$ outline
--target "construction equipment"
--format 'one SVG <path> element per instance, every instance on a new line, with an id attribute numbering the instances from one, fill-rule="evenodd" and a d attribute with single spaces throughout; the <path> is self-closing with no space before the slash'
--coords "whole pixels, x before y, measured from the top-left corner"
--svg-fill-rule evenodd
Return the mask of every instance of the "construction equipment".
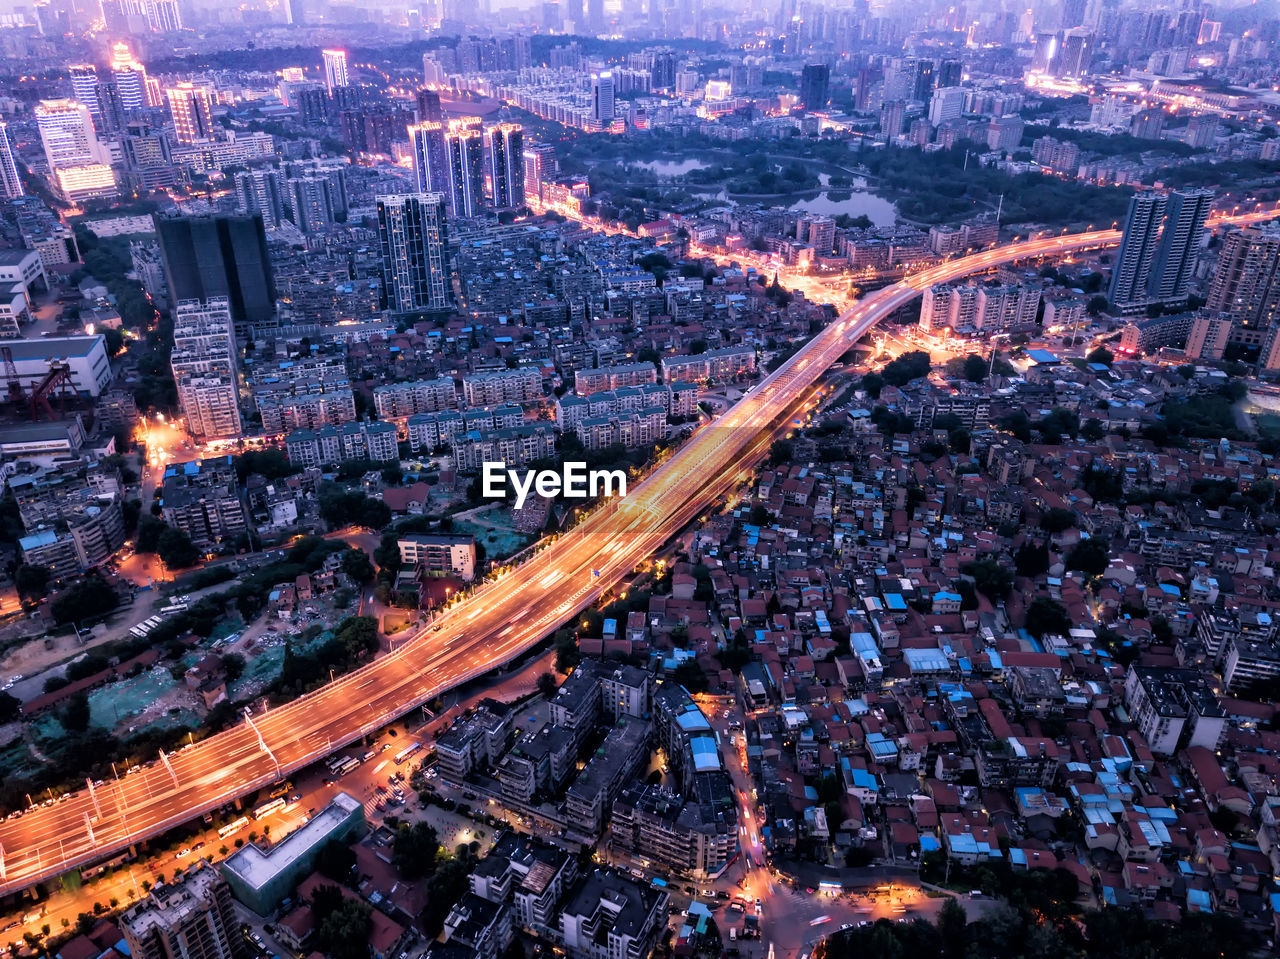
<path id="1" fill-rule="evenodd" d="M 7 384 L 9 401 L 13 403 L 21 403 L 25 397 L 13 358 L 12 351 L 9 346 L 2 346 L 0 350 L 0 355 L 3 359 Z"/>
<path id="2" fill-rule="evenodd" d="M 49 400 L 50 395 L 57 389 L 61 402 L 59 407 L 65 410 L 65 397 L 71 386 L 71 367 L 65 360 L 54 359 L 50 361 L 49 369 L 39 383 L 33 388 L 29 401 L 29 408 L 33 422 L 38 419 L 40 409 L 44 410 L 51 421 L 59 418 L 59 414 L 55 412 Z"/>

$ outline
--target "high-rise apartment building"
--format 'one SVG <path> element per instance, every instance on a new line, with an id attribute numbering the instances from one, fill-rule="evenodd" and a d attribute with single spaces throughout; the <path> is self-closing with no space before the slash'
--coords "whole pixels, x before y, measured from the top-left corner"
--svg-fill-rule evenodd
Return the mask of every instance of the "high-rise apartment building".
<path id="1" fill-rule="evenodd" d="M 1214 195 L 1211 190 L 1203 189 L 1176 190 L 1170 194 L 1166 209 L 1166 217 L 1160 241 L 1157 248 L 1148 285 L 1149 299 L 1172 305 L 1186 302 L 1190 280 Z"/>
<path id="2" fill-rule="evenodd" d="M 274 321 L 275 289 L 261 213 L 243 215 L 191 216 L 153 216 L 171 302 L 227 298 L 237 336 L 248 338 L 252 326 L 268 326 Z"/>
<path id="3" fill-rule="evenodd" d="M 300 232 L 307 235 L 329 229 L 335 221 L 335 209 L 331 179 L 318 175 L 290 178 L 287 183 L 287 194 L 293 222 Z"/>
<path id="4" fill-rule="evenodd" d="M 1270 329 L 1280 324 L 1280 229 L 1273 224 L 1232 230 L 1224 235 L 1217 266 L 1210 284 L 1205 311 L 1211 314 L 1226 314 L 1232 320 L 1232 341 L 1246 345 L 1260 345 Z"/>
<path id="5" fill-rule="evenodd" d="M 387 304 L 392 311 L 403 313 L 447 308 L 450 302 L 451 280 L 447 248 L 447 227 L 444 196 L 437 193 L 416 193 L 377 197 L 379 239 Z"/>
<path id="6" fill-rule="evenodd" d="M 800 90 L 801 103 L 806 111 L 815 111 L 825 109 L 829 102 L 830 74 L 829 66 L 822 63 L 805 64 L 802 70 Z"/>
<path id="7" fill-rule="evenodd" d="M 519 207 L 524 204 L 525 194 L 523 139 L 522 127 L 516 124 L 500 124 L 488 129 L 487 135 L 494 205 L 500 207 Z"/>
<path id="8" fill-rule="evenodd" d="M 448 193 L 449 183 L 445 126 L 439 121 L 424 120 L 408 127 L 416 191 L 422 193 L 433 192 Z"/>
<path id="9" fill-rule="evenodd" d="M 262 215 L 265 228 L 274 229 L 278 227 L 284 215 L 284 201 L 278 171 L 271 169 L 258 169 L 235 173 L 235 189 L 238 211 L 247 214 L 258 213 Z"/>
<path id="10" fill-rule="evenodd" d="M 1115 258 L 1107 299 L 1120 310 L 1135 303 L 1145 305 L 1147 288 L 1159 239 L 1160 228 L 1168 201 L 1167 194 L 1146 191 L 1133 194 L 1130 200 L 1120 247 Z"/>
<path id="11" fill-rule="evenodd" d="M 455 127 L 446 134 L 446 141 L 449 181 L 448 198 L 453 215 L 459 217 L 471 217 L 476 215 L 484 204 L 483 137 L 481 131 L 464 127 Z"/>
<path id="12" fill-rule="evenodd" d="M 177 142 L 181 144 L 189 144 L 213 138 L 212 99 L 208 88 L 184 81 L 165 91 L 174 125 Z"/>
<path id="13" fill-rule="evenodd" d="M 25 190 L 20 177 L 6 123 L 0 120 L 0 198 L 11 199 L 25 195 Z"/>
<path id="14" fill-rule="evenodd" d="M 179 300 L 174 309 L 174 344 L 171 356 L 171 365 L 180 405 L 188 433 L 199 440 L 234 438 L 241 432 L 235 338 L 229 300 L 224 297 L 205 300 Z"/>
<path id="15" fill-rule="evenodd" d="M 965 102 L 965 91 L 959 87 L 940 87 L 933 94 L 929 102 L 929 122 L 936 127 L 949 120 L 957 119 L 962 116 Z"/>
<path id="16" fill-rule="evenodd" d="M 542 200 L 543 185 L 553 179 L 557 172 L 558 164 L 554 147 L 549 144 L 527 143 L 523 149 L 524 189 L 526 199 L 532 198 Z"/>
<path id="17" fill-rule="evenodd" d="M 132 959 L 237 959 L 240 953 L 235 938 L 240 935 L 230 889 L 215 867 L 200 862 L 180 880 L 157 885 L 146 899 L 126 911 L 119 924 Z"/>
<path id="18" fill-rule="evenodd" d="M 350 86 L 346 50 L 328 49 L 322 51 L 323 65 L 327 92 L 332 96 L 336 88 Z"/>
<path id="19" fill-rule="evenodd" d="M 183 25 L 180 8 L 177 0 L 147 0 L 146 5 L 147 19 L 152 30 L 163 33 L 171 33 L 180 31 Z"/>

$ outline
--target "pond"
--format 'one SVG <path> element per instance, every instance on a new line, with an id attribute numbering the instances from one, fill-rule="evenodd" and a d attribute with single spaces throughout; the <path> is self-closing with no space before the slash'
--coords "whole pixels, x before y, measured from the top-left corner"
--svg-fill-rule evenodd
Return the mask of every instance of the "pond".
<path id="1" fill-rule="evenodd" d="M 877 227 L 889 227 L 895 225 L 896 211 L 892 202 L 868 192 L 859 190 L 847 191 L 822 192 L 811 198 L 800 199 L 787 206 L 787 210 L 825 214 L 833 217 L 843 213 L 855 217 L 865 214 Z"/>
<path id="2" fill-rule="evenodd" d="M 684 175 L 694 170 L 706 168 L 709 164 L 705 161 L 694 158 L 687 158 L 678 160 L 659 160 L 633 161 L 630 165 L 642 167 L 651 171 L 662 177 L 672 177 Z"/>

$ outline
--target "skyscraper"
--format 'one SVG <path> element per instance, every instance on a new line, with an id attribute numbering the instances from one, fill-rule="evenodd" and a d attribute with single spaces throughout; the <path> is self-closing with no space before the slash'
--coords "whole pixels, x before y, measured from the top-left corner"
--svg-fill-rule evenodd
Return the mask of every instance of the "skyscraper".
<path id="1" fill-rule="evenodd" d="M 265 228 L 275 229 L 283 218 L 284 201 L 278 172 L 272 169 L 258 169 L 239 172 L 235 174 L 235 190 L 239 212 L 247 214 L 258 213 L 262 215 Z"/>
<path id="2" fill-rule="evenodd" d="M 135 60 L 127 44 L 120 42 L 113 46 L 111 68 L 122 109 L 127 113 L 139 110 L 148 105 L 146 72 L 142 65 Z"/>
<path id="3" fill-rule="evenodd" d="M 586 0 L 586 27 L 589 34 L 598 34 L 603 32 L 605 27 L 604 4 L 603 0 Z"/>
<path id="4" fill-rule="evenodd" d="M 1173 191 L 1169 196 L 1166 219 L 1154 260 L 1148 287 L 1148 297 L 1166 304 L 1178 304 L 1186 301 L 1189 281 L 1195 265 L 1197 253 L 1214 195 L 1210 189 Z"/>
<path id="5" fill-rule="evenodd" d="M 826 108 L 829 98 L 830 71 L 826 64 L 814 63 L 803 66 L 800 89 L 800 98 L 805 111 L 818 111 Z"/>
<path id="6" fill-rule="evenodd" d="M 525 194 L 522 126 L 515 124 L 500 124 L 488 129 L 488 144 L 493 187 L 493 200 L 495 205 L 501 207 L 519 207 L 524 204 Z"/>
<path id="7" fill-rule="evenodd" d="M 1280 325 L 1280 229 L 1273 224 L 1233 230 L 1225 234 L 1216 269 L 1211 281 L 1205 309 L 1211 314 L 1227 314 L 1232 320 L 1232 341 L 1247 345 L 1260 345 L 1263 338 L 1271 328 Z"/>
<path id="8" fill-rule="evenodd" d="M 6 123 L 0 120 L 0 197 L 11 199 L 26 195 L 18 170 L 9 137 Z"/>
<path id="9" fill-rule="evenodd" d="M 333 225 L 336 212 L 330 179 L 322 174 L 291 178 L 286 182 L 293 223 L 305 235 L 324 231 Z"/>
<path id="10" fill-rule="evenodd" d="M 69 66 L 70 79 L 74 98 L 86 107 L 93 118 L 98 118 L 101 112 L 99 100 L 99 80 L 95 65 L 90 64 Z"/>
<path id="11" fill-rule="evenodd" d="M 171 302 L 227 298 L 237 336 L 248 338 L 251 325 L 266 326 L 274 322 L 275 292 L 262 215 L 254 213 L 245 215 L 189 216 L 153 216 Z"/>
<path id="12" fill-rule="evenodd" d="M 179 32 L 182 28 L 182 21 L 181 14 L 177 0 L 147 0 L 146 6 L 147 18 L 152 30 L 163 33 Z"/>
<path id="13" fill-rule="evenodd" d="M 605 125 L 612 123 L 615 113 L 614 78 L 611 71 L 605 71 L 593 76 L 592 82 L 592 118 L 598 122 Z"/>
<path id="14" fill-rule="evenodd" d="M 523 150 L 524 187 L 526 200 L 533 198 L 541 201 L 543 186 L 553 178 L 557 170 L 557 161 L 554 147 L 549 144 L 527 143 Z"/>
<path id="15" fill-rule="evenodd" d="M 379 239 L 387 304 L 393 312 L 405 313 L 448 308 L 450 301 L 451 282 L 447 248 L 447 225 L 444 197 L 437 193 L 416 193 L 377 197 Z"/>
<path id="16" fill-rule="evenodd" d="M 439 94 L 433 90 L 424 89 L 417 92 L 416 100 L 416 114 L 417 122 L 443 122 L 443 112 Z"/>
<path id="17" fill-rule="evenodd" d="M 420 193 L 447 193 L 449 189 L 449 180 L 445 129 L 444 124 L 434 121 L 423 121 L 408 127 L 415 180 L 416 191 Z"/>
<path id="18" fill-rule="evenodd" d="M 347 53 L 343 50 L 329 49 L 322 51 L 323 64 L 327 91 L 331 96 L 336 88 L 350 86 L 347 62 Z"/>
<path id="19" fill-rule="evenodd" d="M 200 140 L 212 139 L 214 134 L 210 91 L 206 88 L 184 80 L 166 91 L 171 116 L 174 123 L 176 139 L 180 144 L 192 144 Z"/>
<path id="20" fill-rule="evenodd" d="M 79 166 L 100 162 L 101 152 L 89 110 L 85 105 L 75 100 L 42 100 L 36 107 L 34 112 L 48 163 L 51 169 Z"/>
<path id="21" fill-rule="evenodd" d="M 1121 309 L 1130 304 L 1144 303 L 1152 263 L 1158 243 L 1160 227 L 1168 200 L 1166 194 L 1148 191 L 1134 194 L 1130 200 L 1121 243 L 1115 258 L 1108 296 L 1111 303 Z"/>
<path id="22" fill-rule="evenodd" d="M 459 217 L 473 217 L 482 206 L 484 198 L 483 137 L 479 130 L 458 127 L 450 130 L 446 136 L 448 170 L 449 202 L 453 215 Z"/>

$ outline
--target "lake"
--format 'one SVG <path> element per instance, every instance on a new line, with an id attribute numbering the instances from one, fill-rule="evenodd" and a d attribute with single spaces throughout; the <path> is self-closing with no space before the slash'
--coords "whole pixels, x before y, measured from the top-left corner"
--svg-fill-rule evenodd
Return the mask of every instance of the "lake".
<path id="1" fill-rule="evenodd" d="M 663 177 L 671 177 L 685 175 L 693 170 L 706 168 L 709 164 L 701 160 L 690 158 L 679 160 L 663 160 L 631 161 L 630 165 L 643 167 Z"/>
<path id="2" fill-rule="evenodd" d="M 822 192 L 810 199 L 800 199 L 786 207 L 789 210 L 823 214 L 835 217 L 840 214 L 847 214 L 853 217 L 865 214 L 876 226 L 890 227 L 894 225 L 896 218 L 896 211 L 892 202 L 865 191 L 846 191 L 831 191 L 846 199 L 832 199 L 828 192 Z"/>

